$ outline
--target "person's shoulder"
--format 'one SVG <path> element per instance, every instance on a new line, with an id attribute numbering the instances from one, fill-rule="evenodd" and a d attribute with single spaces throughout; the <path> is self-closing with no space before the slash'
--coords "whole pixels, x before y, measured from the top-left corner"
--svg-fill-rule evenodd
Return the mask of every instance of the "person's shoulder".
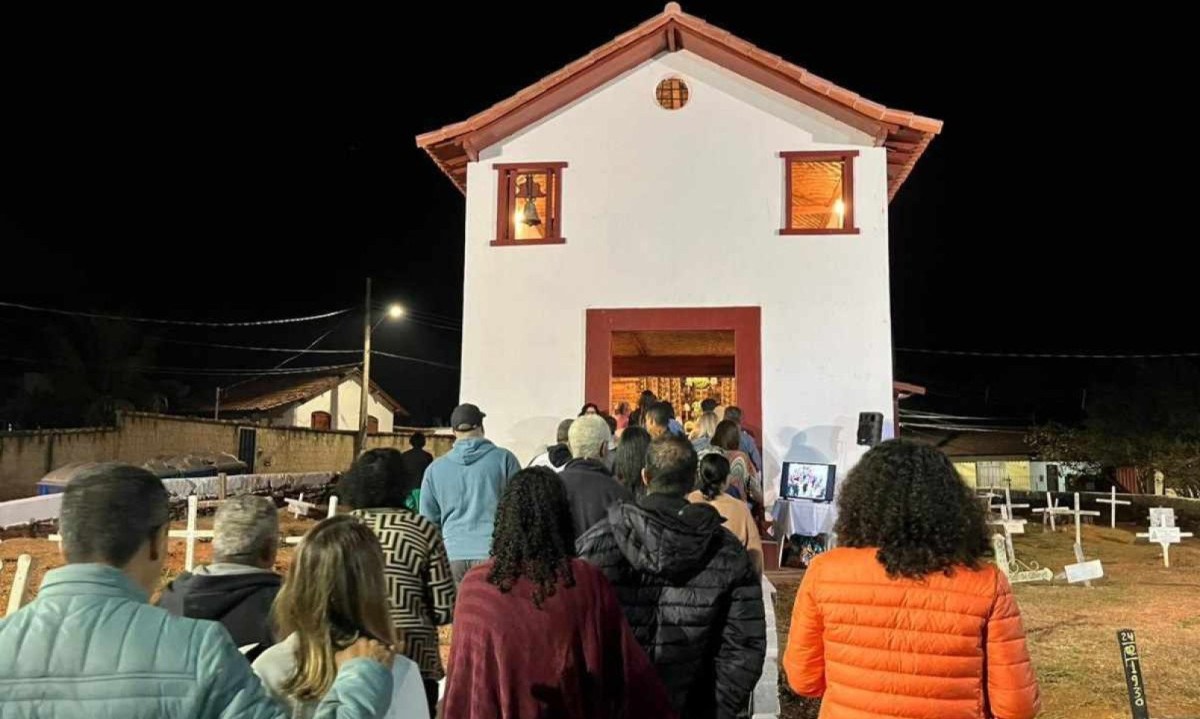
<path id="1" fill-rule="evenodd" d="M 612 530 L 612 523 L 609 517 L 605 516 L 595 524 L 579 536 L 576 543 L 577 549 L 582 551 L 586 548 L 593 550 L 601 548 L 607 544 L 616 545 Z"/>

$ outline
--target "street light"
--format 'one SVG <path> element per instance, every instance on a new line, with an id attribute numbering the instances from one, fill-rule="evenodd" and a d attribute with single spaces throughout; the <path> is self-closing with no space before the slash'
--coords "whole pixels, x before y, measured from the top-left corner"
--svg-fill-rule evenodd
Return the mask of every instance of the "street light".
<path id="1" fill-rule="evenodd" d="M 370 380 L 371 338 L 374 330 L 387 318 L 394 319 L 402 318 L 405 314 L 404 308 L 398 304 L 392 304 L 387 309 L 385 317 L 381 317 L 378 323 L 371 324 L 371 279 L 367 277 L 364 310 L 364 338 L 362 368 L 362 387 L 360 395 L 360 412 L 358 432 L 356 436 L 354 457 L 356 458 L 364 451 L 368 432 Z"/>

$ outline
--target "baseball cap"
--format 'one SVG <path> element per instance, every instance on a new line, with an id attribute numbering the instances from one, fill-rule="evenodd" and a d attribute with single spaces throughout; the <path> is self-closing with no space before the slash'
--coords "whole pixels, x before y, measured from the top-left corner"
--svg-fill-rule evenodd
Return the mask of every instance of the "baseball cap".
<path id="1" fill-rule="evenodd" d="M 457 431 L 469 431 L 482 425 L 483 420 L 486 416 L 476 405 L 467 403 L 458 406 L 454 409 L 451 415 L 451 427 Z"/>

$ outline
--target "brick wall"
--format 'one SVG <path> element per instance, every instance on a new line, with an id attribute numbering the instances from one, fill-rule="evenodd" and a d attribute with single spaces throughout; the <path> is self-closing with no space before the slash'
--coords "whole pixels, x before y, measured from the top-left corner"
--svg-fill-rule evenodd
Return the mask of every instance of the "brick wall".
<path id="1" fill-rule="evenodd" d="M 73 462 L 118 461 L 140 464 L 155 456 L 193 452 L 223 452 L 237 456 L 239 427 L 253 426 L 242 422 L 191 418 L 133 412 L 119 414 L 116 428 L 98 428 L 9 433 L 0 433 L 0 501 L 35 495 L 37 481 L 51 470 Z M 255 472 L 345 471 L 353 460 L 354 433 L 259 426 L 257 430 L 257 453 Z M 368 436 L 367 448 L 390 447 L 403 451 L 409 448 L 408 440 L 414 429 L 399 427 L 395 433 Z M 427 436 L 426 450 L 437 456 L 446 453 L 453 444 L 453 435 L 447 430 L 422 430 Z"/>

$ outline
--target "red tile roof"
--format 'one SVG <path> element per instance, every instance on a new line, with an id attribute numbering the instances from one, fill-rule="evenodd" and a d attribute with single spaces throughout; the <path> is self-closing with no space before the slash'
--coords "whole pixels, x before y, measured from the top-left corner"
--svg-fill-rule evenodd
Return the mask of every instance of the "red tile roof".
<path id="1" fill-rule="evenodd" d="M 463 121 L 416 137 L 418 143 L 465 194 L 467 162 L 476 159 L 479 151 L 537 121 L 632 68 L 664 52 L 686 49 L 763 85 L 805 103 L 875 136 L 878 143 L 887 148 L 889 199 L 893 197 L 935 135 L 941 131 L 943 122 L 878 104 L 788 62 L 694 16 L 683 13 L 678 3 L 670 2 L 661 13 L 512 96 Z"/>
<path id="2" fill-rule="evenodd" d="M 361 379 L 360 370 L 355 369 L 348 372 L 324 372 L 260 378 L 222 391 L 220 408 L 222 412 L 268 412 L 312 399 L 336 387 L 346 380 L 352 378 Z M 395 412 L 407 416 L 409 412 L 375 382 L 371 381 L 371 395 Z M 212 404 L 201 409 L 212 411 Z"/>

